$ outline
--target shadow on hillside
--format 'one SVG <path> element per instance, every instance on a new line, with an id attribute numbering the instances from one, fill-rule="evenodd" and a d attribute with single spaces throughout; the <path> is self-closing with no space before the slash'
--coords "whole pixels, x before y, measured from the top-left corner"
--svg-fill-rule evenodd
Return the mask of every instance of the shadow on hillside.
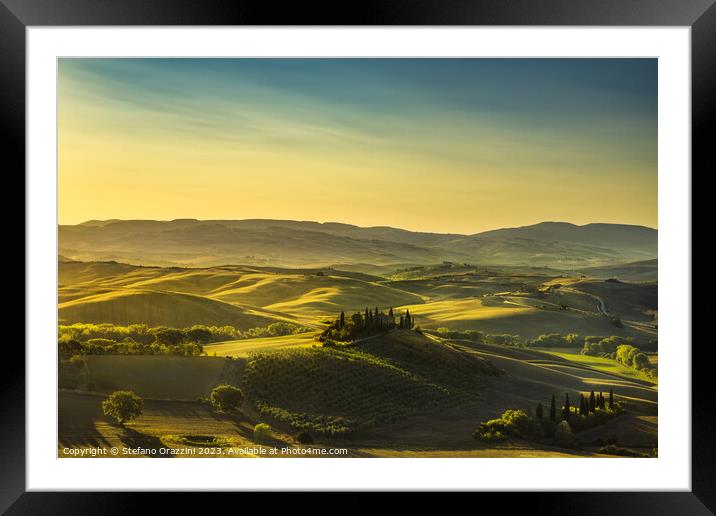
<path id="1" fill-rule="evenodd" d="M 235 421 L 247 418 L 241 411 L 233 411 L 225 413 L 214 410 L 211 405 L 194 401 L 154 400 L 145 400 L 145 407 L 146 411 L 158 416 L 182 418 L 183 419 L 212 419 L 218 421 Z"/>
<path id="2" fill-rule="evenodd" d="M 102 418 L 100 405 L 96 397 L 88 397 L 72 392 L 61 392 L 58 401 L 58 439 L 60 448 L 108 448 L 112 446 L 96 427 L 96 422 Z"/>
<path id="3" fill-rule="evenodd" d="M 87 448 L 108 448 L 112 446 L 97 430 L 92 422 L 86 425 L 73 425 L 69 427 L 66 425 L 61 425 L 59 431 L 59 444 L 60 448 L 68 448 L 72 449 Z"/>
<path id="4" fill-rule="evenodd" d="M 139 432 L 131 428 L 125 427 L 118 435 L 121 442 L 128 448 L 144 448 L 151 451 L 144 456 L 153 457 L 171 458 L 175 455 L 169 454 L 159 454 L 159 449 L 166 447 L 159 438 Z"/>

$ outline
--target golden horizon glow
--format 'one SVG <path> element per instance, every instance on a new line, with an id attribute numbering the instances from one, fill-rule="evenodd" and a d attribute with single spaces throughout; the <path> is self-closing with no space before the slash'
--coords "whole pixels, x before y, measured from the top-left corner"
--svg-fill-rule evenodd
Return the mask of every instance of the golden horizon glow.
<path id="1" fill-rule="evenodd" d="M 362 226 L 391 226 L 420 231 L 470 234 L 500 227 L 522 226 L 549 220 L 576 223 L 607 222 L 657 227 L 656 65 L 649 60 L 278 60 L 74 59 L 60 61 L 58 128 L 60 225 L 110 219 L 282 219 L 342 222 Z M 532 83 L 517 80 L 534 76 Z"/>

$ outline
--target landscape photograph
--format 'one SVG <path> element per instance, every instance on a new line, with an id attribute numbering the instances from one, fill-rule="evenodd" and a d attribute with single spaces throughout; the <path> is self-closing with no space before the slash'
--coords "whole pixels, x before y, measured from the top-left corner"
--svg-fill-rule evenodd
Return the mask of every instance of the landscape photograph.
<path id="1" fill-rule="evenodd" d="M 58 60 L 57 453 L 60 458 L 658 458 L 658 326 L 657 59 L 375 58 L 65 58 Z"/>

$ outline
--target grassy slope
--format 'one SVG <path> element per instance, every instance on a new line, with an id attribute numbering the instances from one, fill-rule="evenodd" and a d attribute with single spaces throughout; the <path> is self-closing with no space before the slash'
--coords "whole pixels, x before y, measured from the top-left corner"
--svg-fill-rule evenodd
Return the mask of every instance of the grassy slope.
<path id="1" fill-rule="evenodd" d="M 416 324 L 426 328 L 437 328 L 443 326 L 456 330 L 476 329 L 492 334 L 518 334 L 525 338 L 532 339 L 544 333 L 556 332 L 566 334 L 574 332 L 584 335 L 631 335 L 632 330 L 616 328 L 608 319 L 600 316 L 573 311 L 562 311 L 554 308 L 544 309 L 531 307 L 527 300 L 503 299 L 470 299 L 429 302 L 419 305 L 411 305 L 399 307 L 401 311 L 407 308 L 416 318 Z"/>
<path id="2" fill-rule="evenodd" d="M 204 351 L 208 356 L 239 357 L 245 357 L 254 352 L 270 352 L 303 347 L 310 347 L 318 343 L 313 339 L 318 332 L 308 332 L 300 334 L 266 338 L 246 339 L 221 342 L 207 345 L 204 346 Z"/>
<path id="3" fill-rule="evenodd" d="M 92 323 L 110 323 L 122 325 L 141 323 L 156 326 L 186 327 L 195 324 L 218 325 L 231 325 L 242 328 L 265 326 L 277 320 L 249 310 L 204 297 L 174 292 L 164 292 L 128 289 L 122 289 L 109 292 L 91 295 L 82 298 L 64 302 L 59 305 L 59 321 L 70 324 L 75 322 Z"/>
<path id="4" fill-rule="evenodd" d="M 210 357 L 147 356 L 89 355 L 85 357 L 90 373 L 90 381 L 94 383 L 95 391 L 107 393 L 123 389 L 132 390 L 142 397 L 182 400 L 195 400 L 200 397 L 206 397 L 219 381 L 224 367 L 225 359 Z"/>
<path id="5" fill-rule="evenodd" d="M 626 320 L 647 321 L 653 321 L 653 312 L 658 310 L 658 287 L 656 283 L 628 283 L 593 280 L 584 280 L 573 283 L 570 287 L 599 297 L 604 301 L 607 311 L 621 317 Z"/>
<path id="6" fill-rule="evenodd" d="M 581 355 L 578 349 L 568 350 L 541 348 L 536 348 L 541 351 L 552 355 L 566 359 L 578 364 L 582 364 L 590 367 L 596 370 L 620 375 L 626 377 L 646 381 L 654 384 L 658 383 L 656 380 L 652 379 L 632 368 L 625 367 L 614 360 L 597 356 Z"/>
<path id="7" fill-rule="evenodd" d="M 489 446 L 477 443 L 471 438 L 477 422 L 494 417 L 508 408 L 534 408 L 540 400 L 546 407 L 552 394 L 562 398 L 567 391 L 573 399 L 581 391 L 614 389 L 617 399 L 628 404 L 628 412 L 603 427 L 588 431 L 590 439 L 618 434 L 622 445 L 647 449 L 656 439 L 656 388 L 644 381 L 602 371 L 546 353 L 455 341 L 441 344 L 413 334 L 406 334 L 397 339 L 394 333 L 389 342 L 382 338 L 365 341 L 351 350 L 312 349 L 274 353 L 266 356 L 277 358 L 283 367 L 258 376 L 259 387 L 283 406 L 309 415 L 313 413 L 350 418 L 378 417 L 382 423 L 350 439 L 333 439 L 326 442 L 350 448 L 352 456 L 387 456 L 512 457 L 590 455 L 589 451 L 572 453 L 565 450 L 512 442 Z M 197 403 L 147 400 L 145 415 L 129 425 L 140 433 L 140 437 L 151 442 L 165 434 L 197 433 L 229 436 L 250 445 L 250 425 L 242 421 L 228 421 Z M 164 387 L 174 392 L 174 384 L 184 384 L 194 376 L 197 390 L 186 395 L 192 397 L 218 379 L 218 364 L 215 371 L 180 371 L 175 363 L 199 364 L 203 361 L 221 363 L 224 359 L 164 357 L 88 357 L 91 361 L 106 362 L 102 370 L 128 378 L 141 369 L 143 380 L 133 384 L 138 389 Z M 115 443 L 127 437 L 98 413 L 100 398 L 91 395 L 60 393 L 60 443 L 90 446 L 98 442 Z M 446 387 L 450 393 L 462 394 L 460 403 L 445 403 L 445 395 L 433 386 Z M 128 358 L 155 360 L 154 366 L 126 368 Z M 485 360 L 504 370 L 507 375 L 493 376 Z M 320 367 L 308 367 L 316 355 Z M 474 375 L 477 364 L 486 374 Z M 162 364 L 166 362 L 175 364 L 167 370 Z M 163 392 L 143 391 L 160 397 Z M 460 371 L 467 365 L 473 373 Z M 402 416 L 391 422 L 389 416 Z M 382 407 L 388 407 L 387 413 L 381 414 Z M 428 404 L 433 399 L 438 401 L 437 405 Z"/>
<path id="8" fill-rule="evenodd" d="M 238 311 L 248 311 L 246 315 L 297 321 L 312 325 L 318 316 L 335 313 L 341 310 L 362 309 L 368 306 L 392 306 L 408 303 L 421 303 L 421 298 L 414 294 L 377 283 L 377 278 L 358 273 L 335 271 L 326 271 L 321 275 L 300 270 L 270 269 L 259 269 L 248 267 L 227 267 L 208 269 L 190 269 L 135 267 L 122 264 L 73 262 L 60 264 L 60 317 L 68 321 L 89 322 L 146 322 L 162 320 L 157 324 L 176 325 L 186 320 L 189 324 L 231 324 L 241 327 L 248 327 L 239 317 L 238 324 L 230 322 L 238 317 Z M 247 319 L 248 326 L 265 326 L 261 322 Z M 140 314 L 146 314 L 152 321 L 138 321 Z"/>
<path id="9" fill-rule="evenodd" d="M 410 309 L 420 325 L 431 328 L 446 326 L 455 329 L 477 329 L 490 333 L 508 333 L 530 338 L 549 332 L 631 336 L 643 339 L 655 338 L 654 329 L 642 325 L 625 324 L 625 328 L 618 328 L 599 313 L 597 296 L 604 298 L 608 311 L 639 318 L 646 306 L 655 305 L 656 286 L 632 285 L 551 276 L 544 271 L 490 270 L 467 266 L 448 265 L 414 268 L 404 273 L 411 279 L 384 281 L 359 273 L 330 270 L 317 271 L 237 266 L 197 269 L 137 267 L 112 263 L 60 263 L 60 316 L 67 320 L 87 322 L 136 322 L 147 313 L 154 323 L 172 325 L 188 325 L 197 323 L 232 324 L 242 327 L 259 326 L 268 319 L 288 320 L 314 326 L 318 319 L 342 311 L 360 310 L 366 306 L 393 306 Z M 533 292 L 542 285 L 552 285 L 560 283 L 563 287 L 537 295 Z M 560 304 L 568 305 L 569 311 L 559 310 Z M 251 317 L 266 317 L 262 321 Z"/>
<path id="10" fill-rule="evenodd" d="M 267 414 L 296 428 L 311 428 L 317 431 L 330 431 L 358 430 L 379 422 L 427 410 L 454 405 L 465 401 L 466 397 L 478 397 L 481 377 L 496 373 L 489 363 L 414 333 L 400 332 L 369 339 L 355 346 L 337 348 L 307 348 L 253 356 L 248 359 L 243 384 L 246 392 L 259 408 L 265 405 Z"/>
<path id="11" fill-rule="evenodd" d="M 496 417 L 507 409 L 520 408 L 533 411 L 540 401 L 547 410 L 553 393 L 561 404 L 567 391 L 572 400 L 578 400 L 579 392 L 587 393 L 592 390 L 608 392 L 609 388 L 614 389 L 616 399 L 627 404 L 627 411 L 618 418 L 579 437 L 591 440 L 617 434 L 621 445 L 649 450 L 657 444 L 657 408 L 658 392 L 655 386 L 643 380 L 596 370 L 588 366 L 534 350 L 522 350 L 490 345 L 478 345 L 465 341 L 450 341 L 457 347 L 475 355 L 487 359 L 506 372 L 505 376 L 483 378 L 484 389 L 480 401 L 441 413 L 412 417 L 377 428 L 361 441 L 361 445 L 371 449 L 396 450 L 400 453 L 423 448 L 432 449 L 471 450 L 465 454 L 469 456 L 476 447 L 484 449 L 485 456 L 520 456 L 518 452 L 502 451 L 502 445 L 476 445 L 470 436 L 478 422 Z M 530 456 L 530 450 L 524 450 L 524 456 Z M 534 446 L 522 444 L 528 449 Z"/>

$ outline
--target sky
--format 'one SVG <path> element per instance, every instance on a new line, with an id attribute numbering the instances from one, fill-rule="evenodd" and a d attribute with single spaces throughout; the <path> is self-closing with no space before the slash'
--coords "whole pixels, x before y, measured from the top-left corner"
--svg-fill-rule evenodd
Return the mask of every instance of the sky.
<path id="1" fill-rule="evenodd" d="M 362 226 L 393 226 L 412 230 L 464 234 L 547 221 L 624 223 L 657 227 L 657 59 L 76 59 L 59 59 L 58 96 L 59 224 L 74 224 L 93 219 L 233 219 L 262 218 L 345 222 Z"/>

